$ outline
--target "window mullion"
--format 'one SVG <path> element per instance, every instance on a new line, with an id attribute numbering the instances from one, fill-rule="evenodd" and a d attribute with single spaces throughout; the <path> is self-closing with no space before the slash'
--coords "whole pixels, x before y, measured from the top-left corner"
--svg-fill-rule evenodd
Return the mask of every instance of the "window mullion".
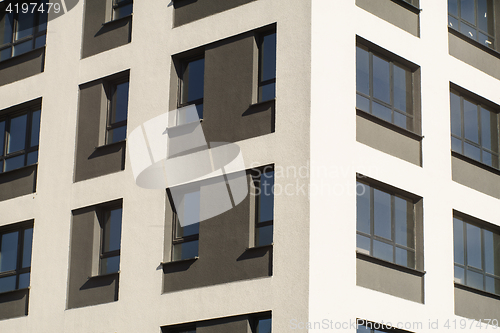
<path id="1" fill-rule="evenodd" d="M 371 114 L 373 113 L 372 108 L 373 110 L 373 53 L 369 50 L 368 49 L 369 61 L 369 97 L 370 95 L 369 104 L 369 113 Z"/>

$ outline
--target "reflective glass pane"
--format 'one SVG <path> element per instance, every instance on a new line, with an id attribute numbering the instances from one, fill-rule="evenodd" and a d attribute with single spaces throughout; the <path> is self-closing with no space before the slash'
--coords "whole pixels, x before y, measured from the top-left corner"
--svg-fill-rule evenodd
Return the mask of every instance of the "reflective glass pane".
<path id="1" fill-rule="evenodd" d="M 34 32 L 34 14 L 31 13 L 31 10 L 28 10 L 27 13 L 22 13 L 22 10 L 19 14 L 16 35 L 16 40 L 20 39 L 24 37 L 32 35 Z"/>
<path id="2" fill-rule="evenodd" d="M 373 54 L 373 96 L 378 99 L 390 104 L 390 66 L 389 62 Z"/>
<path id="3" fill-rule="evenodd" d="M 373 240 L 373 256 L 374 256 L 381 259 L 392 262 L 394 261 L 393 256 L 393 246 L 376 240 Z"/>
<path id="4" fill-rule="evenodd" d="M 492 166 L 493 162 L 492 158 L 493 158 L 492 154 L 489 153 L 485 151 L 482 151 L 482 163 L 483 163 L 487 165 Z"/>
<path id="5" fill-rule="evenodd" d="M 480 106 L 481 118 L 481 134 L 482 138 L 481 144 L 482 146 L 495 152 L 498 152 L 498 137 L 497 118 L 496 114 L 487 110 Z"/>
<path id="6" fill-rule="evenodd" d="M 0 161 L 0 173 L 4 172 L 3 171 L 3 161 Z"/>
<path id="7" fill-rule="evenodd" d="M 273 82 L 271 83 L 270 83 L 263 85 L 260 86 L 259 89 L 260 102 L 261 102 L 274 99 L 275 97 L 275 83 Z"/>
<path id="8" fill-rule="evenodd" d="M 10 276 L 2 278 L 0 278 L 0 292 L 4 292 L 11 291 L 16 289 L 16 276 L 14 275 L 15 276 Z"/>
<path id="9" fill-rule="evenodd" d="M 410 248 L 414 248 L 414 237 L 415 239 L 414 230 L 413 207 L 413 203 L 404 199 L 395 196 L 395 229 L 396 243 Z"/>
<path id="10" fill-rule="evenodd" d="M 452 150 L 457 152 L 462 153 L 462 141 L 456 138 L 452 137 L 451 141 L 452 145 Z"/>
<path id="11" fill-rule="evenodd" d="M 0 45 L 7 43 L 10 43 L 12 40 L 13 27 L 14 23 L 13 17 L 13 13 L 9 13 L 5 11 L 2 10 L 0 13 Z"/>
<path id="12" fill-rule="evenodd" d="M 357 47 L 356 50 L 356 87 L 357 91 L 368 95 L 370 94 L 369 87 L 370 87 L 369 80 L 369 55 L 368 51 L 364 50 L 363 48 Z"/>
<path id="13" fill-rule="evenodd" d="M 478 34 L 478 41 L 482 44 L 487 46 L 490 48 L 494 48 L 494 39 L 480 32 Z"/>
<path id="14" fill-rule="evenodd" d="M 377 189 L 373 189 L 374 201 L 374 234 L 378 236 L 383 237 L 387 239 L 392 239 L 391 234 L 391 195 Z"/>
<path id="15" fill-rule="evenodd" d="M 400 127 L 410 130 L 412 130 L 412 128 L 410 118 L 398 112 L 394 112 L 394 124 Z"/>
<path id="16" fill-rule="evenodd" d="M 368 112 L 370 112 L 370 100 L 357 94 L 356 97 L 356 107 L 361 110 Z"/>
<path id="17" fill-rule="evenodd" d="M 461 126 L 462 120 L 461 122 L 460 100 L 460 96 L 452 92 L 450 92 L 450 98 L 451 120 L 451 130 L 452 134 L 453 134 L 460 137 L 462 136 L 461 131 Z"/>
<path id="18" fill-rule="evenodd" d="M 471 24 L 475 24 L 475 11 L 474 0 L 460 0 L 460 6 L 461 12 L 460 14 L 461 18 L 471 23 Z"/>
<path id="19" fill-rule="evenodd" d="M 486 276 L 485 279 L 485 291 L 492 293 L 499 294 L 500 294 L 500 279 L 496 279 L 492 277 Z"/>
<path id="20" fill-rule="evenodd" d="M 464 143 L 464 155 L 473 159 L 478 160 L 476 161 L 481 161 L 480 154 L 480 150 L 478 147 L 471 145 L 467 143 Z"/>
<path id="21" fill-rule="evenodd" d="M 454 262 L 460 264 L 464 265 L 464 230 L 464 222 L 456 218 L 455 217 L 453 221 L 454 243 Z"/>
<path id="22" fill-rule="evenodd" d="M 176 237 L 182 237 L 186 236 L 195 235 L 199 233 L 199 223 L 196 223 L 188 225 L 182 228 L 179 222 L 179 220 L 177 217 L 176 222 L 177 223 L 176 230 Z"/>
<path id="23" fill-rule="evenodd" d="M 268 245 L 273 243 L 273 227 L 274 226 L 270 225 L 268 226 L 260 227 L 256 228 L 256 246 L 261 246 Z"/>
<path id="24" fill-rule="evenodd" d="M 5 130 L 5 121 L 0 121 L 0 156 L 3 156 L 4 148 Z"/>
<path id="25" fill-rule="evenodd" d="M 183 209 L 182 214 L 179 215 L 179 219 L 182 226 L 186 228 L 199 222 L 200 222 L 200 210 L 201 204 L 200 191 L 194 191 L 196 192 L 186 193 L 184 197 L 182 205 Z M 184 229 L 184 235 L 186 236 L 188 232 L 195 232 L 193 231 L 199 227 L 192 227 L 189 229 Z"/>
<path id="26" fill-rule="evenodd" d="M 389 122 L 392 122 L 392 110 L 378 103 L 374 102 L 372 104 L 372 114 L 380 118 Z"/>
<path id="27" fill-rule="evenodd" d="M 114 15 L 113 19 L 118 19 L 132 14 L 133 10 L 133 5 L 131 4 L 116 8 L 114 11 Z"/>
<path id="28" fill-rule="evenodd" d="M 109 130 L 108 133 L 108 144 L 121 141 L 126 139 L 126 133 L 127 127 L 125 126 L 121 126 L 123 127 L 119 127 Z"/>
<path id="29" fill-rule="evenodd" d="M 19 289 L 21 289 L 28 288 L 30 285 L 30 273 L 19 274 Z"/>
<path id="30" fill-rule="evenodd" d="M 468 37 L 474 39 L 474 41 L 477 37 L 476 30 L 463 22 L 461 22 L 460 27 L 460 32 Z"/>
<path id="31" fill-rule="evenodd" d="M 407 110 L 407 106 L 411 99 L 411 73 L 408 71 L 396 65 L 393 66 L 394 86 L 394 106 L 398 109 L 407 112 L 412 110 Z"/>
<path id="32" fill-rule="evenodd" d="M 407 267 L 414 268 L 415 266 L 415 254 L 414 252 L 399 248 L 396 248 L 396 264 L 402 265 Z"/>
<path id="33" fill-rule="evenodd" d="M 124 82 L 126 83 L 119 84 L 114 87 L 113 106 L 113 110 L 111 119 L 110 123 L 112 124 L 118 122 L 123 121 L 127 119 L 128 104 L 129 98 L 129 82 Z"/>
<path id="34" fill-rule="evenodd" d="M 7 150 L 7 153 L 10 153 L 25 149 L 26 136 L 27 118 L 27 114 L 20 116 L 11 119 L 10 124 L 9 138 Z"/>
<path id="35" fill-rule="evenodd" d="M 364 184 L 357 182 L 356 188 L 357 198 L 357 203 L 356 201 L 357 207 L 357 230 L 365 233 L 370 235 L 370 187 Z"/>
<path id="36" fill-rule="evenodd" d="M 458 30 L 458 20 L 450 16 L 448 18 L 449 26 L 454 29 Z"/>
<path id="37" fill-rule="evenodd" d="M 467 244 L 466 242 L 467 248 L 467 265 L 478 268 L 478 269 L 482 269 L 481 252 L 481 229 L 476 226 L 466 223 L 466 234 Z"/>
<path id="38" fill-rule="evenodd" d="M 274 171 L 270 171 L 262 174 L 260 178 L 260 193 L 259 198 L 259 222 L 263 222 L 273 220 L 274 212 Z"/>
<path id="39" fill-rule="evenodd" d="M 11 270 L 15 270 L 17 265 L 18 236 L 20 232 L 16 231 L 11 233 L 3 234 L 1 238 L 0 257 L 0 272 L 10 271 Z"/>
<path id="40" fill-rule="evenodd" d="M 27 158 L 27 165 L 32 165 L 37 163 L 38 161 L 38 151 L 36 151 L 28 153 Z"/>
<path id="41" fill-rule="evenodd" d="M 477 10 L 477 24 L 479 29 L 490 34 L 494 34 L 493 19 L 493 2 L 490 0 L 477 0 L 478 9 Z"/>
<path id="42" fill-rule="evenodd" d="M 357 250 L 358 252 L 363 253 L 369 255 L 370 253 L 370 238 L 361 235 L 357 235 L 356 240 L 357 238 L 357 245 L 356 243 Z"/>
<path id="43" fill-rule="evenodd" d="M 32 112 L 32 116 L 31 135 L 31 139 L 30 146 L 33 147 L 38 145 L 39 143 L 40 120 L 41 111 L 40 110 Z"/>
<path id="44" fill-rule="evenodd" d="M 35 48 L 38 48 L 43 47 L 46 43 L 46 35 L 42 35 L 44 36 L 37 37 L 35 40 Z"/>
<path id="45" fill-rule="evenodd" d="M 204 86 L 204 58 L 189 62 L 186 67 L 183 76 L 183 103 L 190 102 L 203 98 Z"/>
<path id="46" fill-rule="evenodd" d="M 365 326 L 361 326 L 361 325 L 357 327 L 357 333 L 371 333 L 371 330 L 367 327 Z"/>
<path id="47" fill-rule="evenodd" d="M 203 104 L 197 104 L 196 107 L 196 109 L 198 116 L 199 119 L 203 119 Z"/>
<path id="48" fill-rule="evenodd" d="M 109 211 L 105 213 L 105 221 L 104 240 L 103 253 L 120 249 L 121 239 L 122 214 L 122 209 L 120 208 Z"/>
<path id="49" fill-rule="evenodd" d="M 38 20 L 38 32 L 41 32 L 46 30 L 47 28 L 47 14 L 48 16 L 47 10 L 45 10 L 42 12 L 37 10 Z M 41 7 L 37 7 L 38 10 Z"/>
<path id="50" fill-rule="evenodd" d="M 101 259 L 100 265 L 100 275 L 114 273 L 119 271 L 120 261 L 120 256 L 116 256 L 114 257 L 113 257 Z"/>
<path id="51" fill-rule="evenodd" d="M 448 0 L 448 12 L 453 15 L 458 16 L 458 5 L 457 0 Z"/>
<path id="52" fill-rule="evenodd" d="M 272 33 L 263 37 L 261 48 L 261 81 L 264 81 L 276 78 L 276 33 Z"/>
<path id="53" fill-rule="evenodd" d="M 24 163 L 25 155 L 21 155 L 15 157 L 6 159 L 5 162 L 5 170 L 3 171 L 10 171 L 15 169 L 20 168 L 24 166 Z"/>
<path id="54" fill-rule="evenodd" d="M 466 285 L 475 288 L 483 290 L 484 288 L 484 280 L 483 282 L 484 277 L 483 274 L 480 274 L 476 272 L 470 271 L 472 270 L 467 270 L 466 273 Z"/>
<path id="55" fill-rule="evenodd" d="M 490 274 L 494 274 L 495 275 L 500 276 L 500 235 L 491 232 L 487 230 L 483 230 L 484 246 L 484 251 L 485 271 Z"/>
<path id="56" fill-rule="evenodd" d="M 479 144 L 479 138 L 478 134 L 479 130 L 478 119 L 478 109 L 477 105 L 468 101 L 464 99 L 464 120 L 465 138 Z"/>
<path id="57" fill-rule="evenodd" d="M 33 228 L 31 228 L 24 230 L 23 248 L 22 256 L 22 266 L 23 268 L 32 266 L 31 265 L 32 244 L 33 234 Z"/>
<path id="58" fill-rule="evenodd" d="M 192 258 L 198 256 L 198 240 L 194 241 L 186 242 L 179 244 L 177 244 L 173 246 L 173 255 L 172 257 L 174 261 L 176 260 L 180 260 Z"/>
<path id="59" fill-rule="evenodd" d="M 465 272 L 463 268 L 456 266 L 454 268 L 454 282 L 462 284 L 465 284 Z"/>
<path id="60" fill-rule="evenodd" d="M 257 328 L 257 332 L 255 333 L 271 333 L 271 326 L 272 326 L 270 317 L 266 319 L 261 319 L 258 321 Z"/>
<path id="61" fill-rule="evenodd" d="M 5 60 L 11 57 L 12 48 L 10 47 L 9 47 L 5 49 L 0 51 L 0 61 Z"/>

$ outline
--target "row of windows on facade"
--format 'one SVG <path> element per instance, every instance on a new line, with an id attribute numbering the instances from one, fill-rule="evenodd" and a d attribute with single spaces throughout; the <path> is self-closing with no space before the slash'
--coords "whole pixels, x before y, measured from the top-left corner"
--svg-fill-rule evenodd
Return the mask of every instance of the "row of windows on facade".
<path id="1" fill-rule="evenodd" d="M 417 251 L 418 238 L 423 236 L 417 229 L 418 225 L 423 223 L 422 217 L 417 215 L 416 206 L 422 198 L 410 197 L 399 190 L 390 187 L 372 185 L 369 181 L 357 181 L 357 220 L 356 224 L 357 234 L 357 251 L 392 263 L 414 269 L 418 258 Z M 455 212 L 453 219 L 454 245 L 455 282 L 473 288 L 495 294 L 500 295 L 500 227 Z"/>
<path id="2" fill-rule="evenodd" d="M 420 112 L 415 108 L 417 96 L 414 88 L 417 78 L 416 72 L 418 67 L 410 67 L 403 65 L 397 56 L 389 57 L 373 50 L 374 48 L 359 44 L 357 48 L 356 59 L 356 86 L 357 94 L 356 107 L 360 110 L 364 111 L 402 128 L 418 133 L 419 129 L 416 124 L 416 119 Z M 451 149 L 456 152 L 494 168 L 499 169 L 499 115 L 500 107 L 473 94 L 462 89 L 456 89 L 452 88 L 450 92 L 451 127 Z"/>
<path id="3" fill-rule="evenodd" d="M 33 222 L 25 223 L 7 226 L 0 231 L 0 293 L 29 287 L 31 259 L 31 247 L 33 235 Z M 172 242 L 171 261 L 175 261 L 194 258 L 198 257 L 199 230 L 201 205 L 200 198 L 200 189 L 183 193 L 182 206 L 176 207 L 172 225 L 173 233 Z M 268 166 L 259 171 L 253 172 L 252 176 L 255 199 L 255 220 L 254 247 L 273 244 L 274 188 L 274 172 L 272 166 Z M 122 205 L 113 205 L 97 210 L 97 217 L 101 230 L 99 260 L 99 276 L 119 272 L 120 262 L 121 234 L 122 226 Z M 183 220 L 182 226 L 179 219 Z"/>

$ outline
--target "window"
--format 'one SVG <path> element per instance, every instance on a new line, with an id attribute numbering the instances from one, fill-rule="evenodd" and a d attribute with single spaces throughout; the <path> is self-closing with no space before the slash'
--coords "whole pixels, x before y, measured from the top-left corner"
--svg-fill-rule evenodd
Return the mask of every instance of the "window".
<path id="1" fill-rule="evenodd" d="M 121 141 L 126 139 L 127 125 L 128 102 L 129 96 L 129 84 L 128 79 L 126 81 L 115 83 L 109 85 L 108 100 L 108 105 L 107 136 L 106 140 L 107 144 Z"/>
<path id="2" fill-rule="evenodd" d="M 494 17 L 493 0 L 448 0 L 449 26 L 467 36 L 490 48 L 494 48 Z"/>
<path id="3" fill-rule="evenodd" d="M 182 71 L 180 79 L 180 87 L 179 108 L 183 108 L 190 105 L 195 105 L 196 113 L 192 112 L 188 112 L 193 108 L 186 108 L 179 111 L 177 118 L 177 125 L 179 125 L 203 119 L 203 108 L 204 86 L 204 65 L 205 61 L 203 57 L 198 57 L 182 63 Z"/>
<path id="4" fill-rule="evenodd" d="M 497 229 L 491 229 L 477 225 L 470 219 L 464 218 L 460 216 L 454 216 L 454 270 L 455 282 L 464 285 L 477 289 L 500 295 L 500 235 Z"/>
<path id="5" fill-rule="evenodd" d="M 31 257 L 32 249 L 33 227 L 33 223 L 24 223 L 20 225 L 8 226 L 0 230 L 0 292 L 6 292 L 29 287 L 30 283 Z"/>
<path id="6" fill-rule="evenodd" d="M 411 268 L 416 268 L 416 247 L 415 210 L 413 201 L 405 197 L 390 191 L 382 190 L 371 186 L 362 182 L 358 181 L 356 186 L 357 194 L 357 251 L 371 256 L 404 266 Z"/>
<path id="7" fill-rule="evenodd" d="M 4 116 L 0 115 L 0 173 L 12 170 L 37 163 L 38 159 L 40 120 L 41 111 L 39 106 Z"/>
<path id="8" fill-rule="evenodd" d="M 357 319 L 356 324 L 357 322 L 357 333 L 373 333 L 394 332 L 407 332 L 405 331 L 395 329 L 388 325 L 384 323 L 377 323 L 365 321 L 366 320 Z"/>
<path id="9" fill-rule="evenodd" d="M 470 98 L 464 96 L 457 92 L 452 90 L 450 94 L 451 122 L 451 138 L 452 150 L 478 161 L 495 168 L 499 169 L 499 137 L 498 135 L 499 121 L 498 113 L 494 111 L 489 107 Z"/>
<path id="10" fill-rule="evenodd" d="M 275 97 L 276 75 L 276 31 L 271 33 L 267 33 L 260 36 L 259 47 L 259 61 L 258 96 L 258 101 L 262 102 L 274 99 Z"/>
<path id="11" fill-rule="evenodd" d="M 402 64 L 388 59 L 375 53 L 369 48 L 362 45 L 358 45 L 356 55 L 356 107 L 361 110 L 369 113 L 386 121 L 408 130 L 413 131 L 417 130 L 415 124 L 413 86 L 413 77 L 414 75 L 410 69 Z"/>
<path id="12" fill-rule="evenodd" d="M 115 273 L 119 271 L 120 263 L 121 233 L 122 223 L 122 207 L 103 209 L 101 212 L 101 219 L 100 223 L 101 227 L 101 246 L 99 268 L 100 275 Z"/>
<path id="13" fill-rule="evenodd" d="M 255 317 L 251 326 L 252 329 L 252 333 L 271 333 L 272 324 L 272 320 L 270 315 L 265 315 L 267 316 L 263 316 Z"/>
<path id="14" fill-rule="evenodd" d="M 12 8 L 12 12 L 7 11 L 7 2 L 0 5 L 0 61 L 8 59 L 14 56 L 20 55 L 34 49 L 45 46 L 47 22 L 46 0 L 35 0 L 30 2 L 40 4 L 40 6 L 36 6 L 37 10 L 32 13 L 32 5 L 24 14 L 21 3 L 17 4 L 9 2 Z M 19 5 L 17 10 L 15 5 Z M 38 10 L 40 7 L 43 12 Z"/>
<path id="15" fill-rule="evenodd" d="M 198 256 L 199 229 L 200 215 L 200 193 L 199 189 L 194 191 L 184 193 L 183 198 L 179 206 L 181 206 L 176 208 L 173 220 L 172 260 L 175 261 L 194 258 Z"/>
<path id="16" fill-rule="evenodd" d="M 256 206 L 255 233 L 255 246 L 261 246 L 273 244 L 273 228 L 274 206 L 274 170 L 266 171 L 270 167 L 265 167 L 262 172 L 258 171 L 257 175 L 253 177 L 256 191 Z"/>
<path id="17" fill-rule="evenodd" d="M 113 15 L 112 19 L 115 20 L 131 15 L 133 11 L 133 1 L 131 0 L 112 0 L 113 2 Z"/>

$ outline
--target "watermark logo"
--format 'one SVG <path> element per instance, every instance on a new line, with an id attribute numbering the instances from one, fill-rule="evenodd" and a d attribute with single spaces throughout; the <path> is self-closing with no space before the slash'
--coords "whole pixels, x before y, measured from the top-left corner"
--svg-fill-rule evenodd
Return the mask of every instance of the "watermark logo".
<path id="1" fill-rule="evenodd" d="M 45 0 L 40 1 L 34 0 L 30 1 L 24 0 L 0 0 L 1 7 L 5 13 L 23 15 L 40 15 L 45 20 L 53 20 L 68 12 L 78 4 L 79 0 Z"/>

